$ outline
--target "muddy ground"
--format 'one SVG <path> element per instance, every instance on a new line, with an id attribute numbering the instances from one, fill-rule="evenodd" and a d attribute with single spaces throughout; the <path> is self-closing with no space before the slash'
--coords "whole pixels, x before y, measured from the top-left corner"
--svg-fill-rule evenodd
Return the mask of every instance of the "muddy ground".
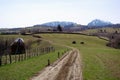
<path id="1" fill-rule="evenodd" d="M 38 73 L 37 74 L 37 75 L 32 77 L 30 80 L 82 80 L 82 74 L 80 57 L 79 50 L 75 49 L 72 50 L 66 53 L 59 59 L 51 65 L 45 68 L 41 71 Z"/>

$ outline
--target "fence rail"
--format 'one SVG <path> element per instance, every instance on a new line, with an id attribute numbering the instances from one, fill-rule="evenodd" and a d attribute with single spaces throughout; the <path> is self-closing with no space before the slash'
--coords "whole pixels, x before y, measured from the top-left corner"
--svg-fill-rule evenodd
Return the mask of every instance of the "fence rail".
<path id="1" fill-rule="evenodd" d="M 53 51 L 55 51 L 54 47 L 47 47 L 43 48 L 39 48 L 31 49 L 27 49 L 24 54 L 13 54 L 15 55 L 10 54 L 10 52 L 8 49 L 6 52 L 5 51 L 3 55 L 0 55 L 0 66 L 13 63 L 25 60 L 32 57 L 37 56 L 44 54 L 49 53 Z"/>

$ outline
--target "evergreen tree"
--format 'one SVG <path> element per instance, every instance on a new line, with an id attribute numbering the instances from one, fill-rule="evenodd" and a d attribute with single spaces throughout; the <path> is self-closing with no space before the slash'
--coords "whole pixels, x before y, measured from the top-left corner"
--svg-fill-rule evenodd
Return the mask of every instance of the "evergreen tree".
<path id="1" fill-rule="evenodd" d="M 60 32 L 62 32 L 62 28 L 61 25 L 58 25 L 57 30 Z"/>

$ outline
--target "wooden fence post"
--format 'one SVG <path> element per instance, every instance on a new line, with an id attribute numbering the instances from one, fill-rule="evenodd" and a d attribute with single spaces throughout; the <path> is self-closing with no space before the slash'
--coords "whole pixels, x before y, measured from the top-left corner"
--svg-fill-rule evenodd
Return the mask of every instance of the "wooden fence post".
<path id="1" fill-rule="evenodd" d="M 54 53 L 55 52 L 55 48 L 53 48 Z"/>
<path id="2" fill-rule="evenodd" d="M 29 52 L 30 52 L 28 48 L 27 57 L 28 59 L 29 57 Z"/>
<path id="3" fill-rule="evenodd" d="M 37 56 L 39 56 L 39 49 L 37 47 Z"/>
<path id="4" fill-rule="evenodd" d="M 62 55 L 64 54 L 63 52 Z"/>
<path id="5" fill-rule="evenodd" d="M 45 48 L 43 48 L 43 53 L 45 53 Z"/>
<path id="6" fill-rule="evenodd" d="M 20 61 L 20 53 L 19 56 L 18 61 Z"/>
<path id="7" fill-rule="evenodd" d="M 16 53 L 14 54 L 15 58 L 15 62 L 17 62 L 17 58 Z"/>
<path id="8" fill-rule="evenodd" d="M 12 63 L 12 59 L 11 54 L 9 54 L 10 64 Z"/>
<path id="9" fill-rule="evenodd" d="M 50 64 L 50 60 L 48 58 L 48 67 Z"/>
<path id="10" fill-rule="evenodd" d="M 66 53 L 66 51 L 63 52 Z"/>
<path id="11" fill-rule="evenodd" d="M 60 58 L 60 53 L 58 51 L 58 58 Z"/>
<path id="12" fill-rule="evenodd" d="M 23 61 L 23 52 L 21 55 L 21 61 Z"/>
<path id="13" fill-rule="evenodd" d="M 26 61 L 27 57 L 27 49 L 25 52 L 24 58 Z"/>
<path id="14" fill-rule="evenodd" d="M 2 56 L 0 56 L 0 67 L 2 64 Z"/>
<path id="15" fill-rule="evenodd" d="M 7 54 L 5 54 L 6 59 L 5 60 L 5 64 L 7 64 Z"/>

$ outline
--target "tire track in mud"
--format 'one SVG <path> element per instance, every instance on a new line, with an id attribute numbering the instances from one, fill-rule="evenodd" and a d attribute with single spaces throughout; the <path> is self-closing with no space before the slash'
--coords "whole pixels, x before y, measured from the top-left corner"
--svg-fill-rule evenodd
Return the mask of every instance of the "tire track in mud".
<path id="1" fill-rule="evenodd" d="M 78 54 L 77 50 L 74 50 L 69 57 L 67 62 L 65 63 L 67 64 L 63 64 L 63 66 L 58 74 L 56 79 L 54 80 L 82 80 L 81 71 L 79 70 L 81 70 L 80 66 L 81 68 L 78 57 L 79 55 L 78 56 L 79 52 Z"/>
<path id="2" fill-rule="evenodd" d="M 82 67 L 81 60 L 79 50 L 70 46 L 63 45 L 55 43 L 53 44 L 64 46 L 72 49 L 72 50 L 65 53 L 61 58 L 56 61 L 51 65 L 45 68 L 30 79 L 31 80 L 83 80 L 82 75 L 82 70 L 81 65 Z M 53 43 L 52 41 L 43 39 L 41 39 L 49 42 L 49 43 Z"/>
<path id="3" fill-rule="evenodd" d="M 80 62 L 79 51 L 77 50 L 73 50 L 71 51 L 66 53 L 62 58 L 58 60 L 54 63 L 52 63 L 54 64 L 47 67 L 38 73 L 38 75 L 31 78 L 31 80 L 82 80 L 82 74 Z"/>

